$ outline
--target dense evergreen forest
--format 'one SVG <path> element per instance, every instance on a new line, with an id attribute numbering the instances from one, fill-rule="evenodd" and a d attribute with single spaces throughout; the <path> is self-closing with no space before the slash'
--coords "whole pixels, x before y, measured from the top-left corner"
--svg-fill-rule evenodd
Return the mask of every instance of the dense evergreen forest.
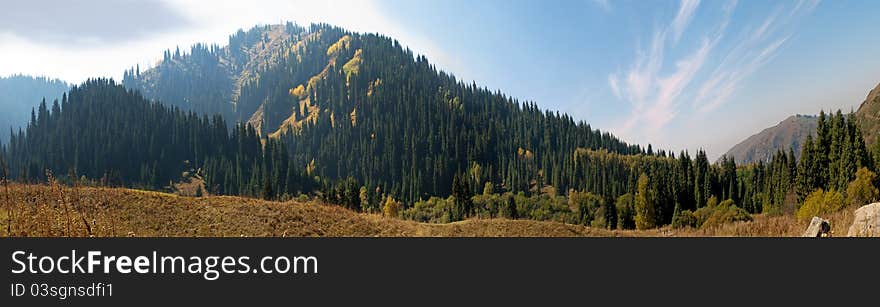
<path id="1" fill-rule="evenodd" d="M 314 187 L 310 180 L 303 180 L 301 168 L 294 169 L 288 162 L 286 149 L 275 141 L 269 141 L 263 147 L 254 129 L 238 124 L 230 133 L 221 115 L 203 116 L 146 100 L 139 93 L 128 90 L 110 80 L 96 79 L 74 87 L 49 107 L 44 100 L 33 113 L 27 129 L 12 136 L 8 148 L 3 148 L 11 177 L 23 181 L 44 181 L 49 175 L 70 180 L 83 178 L 115 186 L 129 186 L 153 189 L 167 189 L 186 172 L 204 173 L 203 167 L 223 166 L 204 175 L 211 184 L 217 184 L 219 193 L 275 198 L 276 193 L 300 193 L 312 191 Z"/>
<path id="2" fill-rule="evenodd" d="M 817 136 L 806 143 L 799 161 L 791 151 L 777 153 L 770 161 L 738 167 L 730 156 L 712 165 L 703 151 L 677 153 L 629 144 L 565 114 L 541 110 L 534 102 L 523 102 L 456 79 L 386 36 L 352 33 L 326 25 L 313 25 L 308 29 L 291 24 L 280 26 L 263 26 L 233 34 L 227 47 L 195 45 L 188 54 L 167 50 L 160 65 L 142 72 L 138 66 L 124 74 L 125 87 L 107 79 L 92 80 L 74 88 L 58 102 L 40 104 L 26 129 L 12 135 L 10 145 L 0 148 L 13 178 L 23 181 L 42 181 L 51 169 L 60 178 L 96 180 L 108 184 L 167 190 L 193 173 L 203 180 L 204 193 L 286 199 L 305 193 L 351 209 L 429 222 L 449 222 L 479 216 L 551 220 L 611 228 L 651 228 L 665 225 L 701 227 L 722 222 L 750 219 L 752 213 L 791 214 L 804 208 L 819 212 L 840 206 L 826 204 L 841 198 L 854 202 L 876 199 L 874 163 L 852 114 L 820 115 Z"/>

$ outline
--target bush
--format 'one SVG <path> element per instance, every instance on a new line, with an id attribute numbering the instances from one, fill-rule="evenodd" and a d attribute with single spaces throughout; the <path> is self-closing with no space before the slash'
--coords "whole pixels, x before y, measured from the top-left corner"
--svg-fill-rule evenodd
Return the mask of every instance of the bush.
<path id="1" fill-rule="evenodd" d="M 598 228 L 603 228 L 610 229 L 614 226 L 613 221 L 614 212 L 610 211 L 615 209 L 613 208 L 615 207 L 606 205 L 604 201 L 602 201 L 599 209 L 595 211 L 594 218 L 590 224 L 591 227 Z"/>
<path id="2" fill-rule="evenodd" d="M 705 205 L 707 207 L 713 208 L 718 205 L 718 202 L 717 197 L 713 196 L 707 200 L 707 201 Z"/>
<path id="3" fill-rule="evenodd" d="M 751 215 L 745 210 L 736 206 L 732 200 L 726 200 L 716 205 L 703 207 L 694 212 L 694 216 L 696 219 L 696 225 L 701 228 L 706 228 L 718 226 L 723 224 L 736 222 L 739 221 L 751 221 L 752 219 Z"/>
<path id="4" fill-rule="evenodd" d="M 482 218 L 492 218 L 500 216 L 501 209 L 504 205 L 505 199 L 504 195 L 492 194 L 484 194 L 480 195 L 472 196 L 472 203 L 474 204 L 476 216 Z"/>
<path id="5" fill-rule="evenodd" d="M 400 203 L 396 201 L 391 197 L 389 196 L 386 200 L 385 204 L 383 207 L 383 215 L 387 217 L 398 217 L 399 212 L 400 208 Z"/>
<path id="6" fill-rule="evenodd" d="M 312 198 L 308 196 L 310 195 L 304 194 L 300 194 L 294 199 L 298 202 L 304 203 L 310 201 L 311 199 Z"/>
<path id="7" fill-rule="evenodd" d="M 615 204 L 618 219 L 617 224 L 618 229 L 635 229 L 634 214 L 634 199 L 632 195 L 628 193 L 618 197 L 618 198 Z"/>
<path id="8" fill-rule="evenodd" d="M 801 220 L 808 220 L 815 216 L 818 216 L 832 213 L 842 210 L 846 205 L 843 195 L 835 190 L 823 191 L 822 189 L 818 189 L 808 195 L 803 204 L 798 210 L 796 214 L 797 218 Z"/>
<path id="9" fill-rule="evenodd" d="M 604 227 L 605 223 L 604 210 L 600 212 L 600 208 L 604 207 L 604 202 L 602 198 L 594 194 L 587 192 L 579 192 L 573 191 L 569 193 L 568 203 L 571 210 L 576 213 L 575 220 L 572 222 L 584 225 L 592 225 L 593 219 L 602 218 L 601 227 Z"/>
<path id="10" fill-rule="evenodd" d="M 406 219 L 422 222 L 439 223 L 447 223 L 452 221 L 454 202 L 453 198 L 444 199 L 436 197 L 432 197 L 426 201 L 422 200 L 418 201 L 411 207 L 404 210 L 402 216 Z"/>
<path id="11" fill-rule="evenodd" d="M 501 209 L 500 214 L 504 217 L 510 219 L 517 219 L 518 215 L 516 203 L 513 196 L 506 192 L 504 199 L 504 205 Z"/>
<path id="12" fill-rule="evenodd" d="M 856 172 L 856 179 L 849 183 L 847 190 L 848 203 L 855 206 L 861 206 L 872 203 L 877 200 L 880 193 L 874 184 L 877 178 L 877 174 L 863 167 Z"/>
<path id="13" fill-rule="evenodd" d="M 680 211 L 680 206 L 676 205 L 672 221 L 672 227 L 676 229 L 688 227 L 694 228 L 698 226 L 697 223 L 697 218 L 691 210 L 686 210 Z"/>

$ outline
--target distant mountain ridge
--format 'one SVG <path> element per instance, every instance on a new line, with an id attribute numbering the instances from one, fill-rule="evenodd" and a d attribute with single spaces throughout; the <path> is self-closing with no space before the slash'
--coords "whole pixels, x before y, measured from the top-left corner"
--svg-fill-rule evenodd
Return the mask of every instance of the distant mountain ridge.
<path id="1" fill-rule="evenodd" d="M 808 135 L 815 136 L 818 117 L 811 115 L 795 115 L 789 117 L 778 124 L 772 127 L 767 128 L 757 134 L 753 135 L 731 148 L 725 155 L 729 157 L 734 157 L 737 164 L 744 164 L 755 163 L 759 161 L 768 161 L 779 150 L 783 150 L 787 151 L 791 147 L 796 157 L 800 156 L 802 145 Z"/>
<path id="2" fill-rule="evenodd" d="M 769 160 L 776 151 L 792 149 L 796 157 L 800 157 L 802 146 L 808 135 L 815 136 L 818 117 L 811 115 L 793 115 L 778 124 L 749 137 L 731 148 L 725 155 L 729 157 L 733 156 L 738 164 L 745 164 Z M 880 83 L 870 91 L 855 113 L 867 146 L 876 143 L 880 134 Z"/>
<path id="3" fill-rule="evenodd" d="M 57 79 L 53 79 L 45 77 L 35 77 L 23 75 L 14 75 L 7 77 L 0 77 L 0 121 L 0 142 L 8 141 L 10 134 L 10 128 L 16 132 L 20 128 L 26 125 L 31 113 L 40 103 L 44 97 L 49 105 L 56 99 L 60 99 L 63 93 L 68 90 L 69 86 L 66 82 Z"/>

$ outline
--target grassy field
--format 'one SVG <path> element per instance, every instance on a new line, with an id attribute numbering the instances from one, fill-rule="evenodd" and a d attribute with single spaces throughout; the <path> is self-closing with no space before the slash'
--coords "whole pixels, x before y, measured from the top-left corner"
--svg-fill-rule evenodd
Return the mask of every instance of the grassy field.
<path id="1" fill-rule="evenodd" d="M 415 236 L 438 237 L 555 237 L 612 236 L 799 236 L 807 226 L 808 221 L 799 221 L 790 216 L 755 216 L 754 221 L 728 224 L 708 229 L 678 229 L 664 228 L 644 231 L 600 229 L 562 223 L 499 219 L 481 220 L 474 219 L 448 224 L 426 224 L 349 211 L 340 207 L 314 202 L 273 202 L 240 197 L 214 196 L 196 198 L 156 192 L 117 188 L 69 187 L 58 185 L 31 185 L 11 184 L 8 189 L 0 186 L 0 237 L 15 236 L 46 237 L 81 237 L 85 236 L 106 237 L 130 236 L 145 237 L 229 237 L 249 236 L 270 237 L 354 236 L 359 237 L 406 237 Z M 832 224 L 833 235 L 844 236 L 852 220 L 852 210 L 845 210 L 828 218 Z"/>

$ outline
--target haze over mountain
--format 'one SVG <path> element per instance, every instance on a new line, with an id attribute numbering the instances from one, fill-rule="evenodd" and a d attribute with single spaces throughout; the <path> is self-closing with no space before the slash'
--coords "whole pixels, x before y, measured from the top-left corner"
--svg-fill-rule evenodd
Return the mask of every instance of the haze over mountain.
<path id="1" fill-rule="evenodd" d="M 808 135 L 816 136 L 817 116 L 813 115 L 799 115 L 789 117 L 773 127 L 769 127 L 754 135 L 742 141 L 727 151 L 726 156 L 735 158 L 738 164 L 746 164 L 761 161 L 767 162 L 778 150 L 788 151 L 790 147 L 799 159 L 802 152 L 802 146 Z M 870 91 L 855 113 L 866 143 L 869 146 L 876 143 L 878 134 L 880 134 L 880 83 Z"/>
<path id="2" fill-rule="evenodd" d="M 808 135 L 815 136 L 817 123 L 817 117 L 809 115 L 794 115 L 784 120 L 775 126 L 767 128 L 739 143 L 729 150 L 725 155 L 729 157 L 734 157 L 737 164 L 746 164 L 761 161 L 768 162 L 777 151 L 792 149 L 796 157 L 800 156 L 802 144 Z"/>
<path id="3" fill-rule="evenodd" d="M 62 93 L 66 91 L 69 87 L 66 82 L 56 79 L 52 79 L 44 77 L 36 77 L 21 75 L 15 75 L 7 77 L 0 77 L 0 121 L 0 142 L 5 142 L 9 140 L 10 134 L 10 130 L 17 132 L 22 127 L 28 123 L 31 113 L 39 104 L 42 98 L 51 103 L 53 100 L 61 98 Z"/>

